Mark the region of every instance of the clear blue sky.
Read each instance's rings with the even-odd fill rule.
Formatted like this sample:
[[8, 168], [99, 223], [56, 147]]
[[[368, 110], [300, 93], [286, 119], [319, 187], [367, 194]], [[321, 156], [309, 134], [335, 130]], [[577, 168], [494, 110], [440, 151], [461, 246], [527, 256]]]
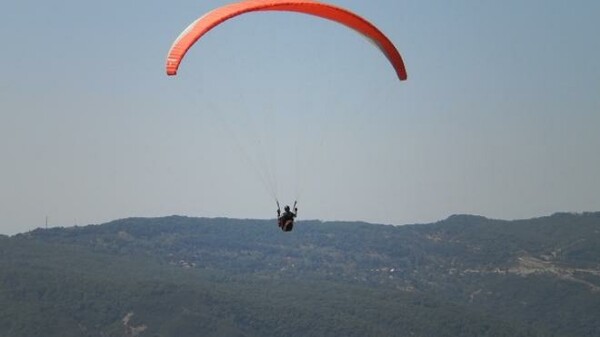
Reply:
[[192, 20], [227, 1], [131, 1], [21, 0], [4, 2], [0, 16], [1, 65], [0, 93], [0, 233], [11, 234], [42, 226], [47, 215], [50, 226], [99, 223], [123, 217], [172, 215], [273, 218], [275, 207], [252, 162], [257, 159], [269, 164], [277, 178], [279, 197], [286, 203], [299, 196], [301, 218], [353, 220], [398, 224], [436, 221], [454, 213], [469, 213], [504, 219], [533, 217], [560, 211], [591, 211], [600, 209], [600, 1], [517, 0], [497, 1], [375, 1], [339, 0], [331, 2], [357, 12], [380, 27], [398, 47], [405, 60], [410, 79], [399, 83], [386, 59], [360, 35], [334, 23], [297, 14], [277, 13], [246, 15], [216, 28], [190, 51], [175, 79], [164, 75], [165, 56], [173, 40]]

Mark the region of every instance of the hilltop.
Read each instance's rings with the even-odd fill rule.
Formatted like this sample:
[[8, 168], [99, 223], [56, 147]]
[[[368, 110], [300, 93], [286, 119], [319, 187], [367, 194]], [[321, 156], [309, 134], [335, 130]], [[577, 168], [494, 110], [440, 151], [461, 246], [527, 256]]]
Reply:
[[469, 215], [455, 215], [436, 223], [400, 226], [380, 225], [357, 222], [300, 221], [292, 233], [282, 233], [272, 221], [185, 217], [133, 218], [80, 227], [40, 229], [10, 237], [0, 237], [0, 331], [8, 331], [7, 336], [308, 336], [597, 336], [600, 332], [597, 314], [600, 310], [600, 213], [559, 214], [526, 220], [507, 221]]

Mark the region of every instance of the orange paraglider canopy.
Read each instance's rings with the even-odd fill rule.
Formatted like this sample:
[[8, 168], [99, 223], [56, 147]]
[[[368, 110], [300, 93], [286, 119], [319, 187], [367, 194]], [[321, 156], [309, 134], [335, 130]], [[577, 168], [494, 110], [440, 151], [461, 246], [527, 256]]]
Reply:
[[184, 30], [172, 45], [167, 57], [166, 70], [168, 75], [175, 75], [184, 56], [194, 43], [214, 27], [229, 19], [248, 12], [265, 11], [285, 11], [302, 13], [316, 16], [337, 22], [355, 30], [369, 39], [382, 51], [394, 68], [399, 79], [406, 80], [407, 75], [401, 55], [391, 41], [373, 24], [354, 13], [340, 7], [312, 0], [247, 0], [220, 7], [209, 12], [195, 21]]

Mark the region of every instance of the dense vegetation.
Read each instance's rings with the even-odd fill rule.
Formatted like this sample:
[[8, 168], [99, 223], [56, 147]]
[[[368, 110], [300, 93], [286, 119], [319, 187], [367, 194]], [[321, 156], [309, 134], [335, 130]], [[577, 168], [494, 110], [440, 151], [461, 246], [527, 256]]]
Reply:
[[568, 336], [600, 336], [600, 213], [562, 214], [542, 218], [514, 221], [493, 220], [475, 216], [457, 215], [431, 225], [389, 226], [360, 223], [304, 221], [298, 223], [292, 233], [281, 233], [272, 221], [171, 217], [147, 219], [134, 218], [83, 227], [42, 229], [11, 237], [0, 236], [0, 336], [12, 337], [127, 336], [386, 336]]

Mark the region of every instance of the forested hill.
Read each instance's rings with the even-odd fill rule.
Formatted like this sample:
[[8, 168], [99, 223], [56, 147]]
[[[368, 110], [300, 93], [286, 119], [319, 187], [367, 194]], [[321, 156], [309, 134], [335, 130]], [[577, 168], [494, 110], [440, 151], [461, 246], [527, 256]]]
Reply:
[[478, 216], [456, 215], [437, 223], [400, 226], [378, 225], [364, 223], [300, 221], [292, 233], [281, 233], [274, 221], [173, 217], [124, 219], [104, 224], [80, 227], [41, 229], [11, 237], [0, 237], [0, 336], [141, 336], [520, 336], [600, 336], [600, 213], [567, 214], [559, 213], [548, 217], [513, 221], [493, 220]]

